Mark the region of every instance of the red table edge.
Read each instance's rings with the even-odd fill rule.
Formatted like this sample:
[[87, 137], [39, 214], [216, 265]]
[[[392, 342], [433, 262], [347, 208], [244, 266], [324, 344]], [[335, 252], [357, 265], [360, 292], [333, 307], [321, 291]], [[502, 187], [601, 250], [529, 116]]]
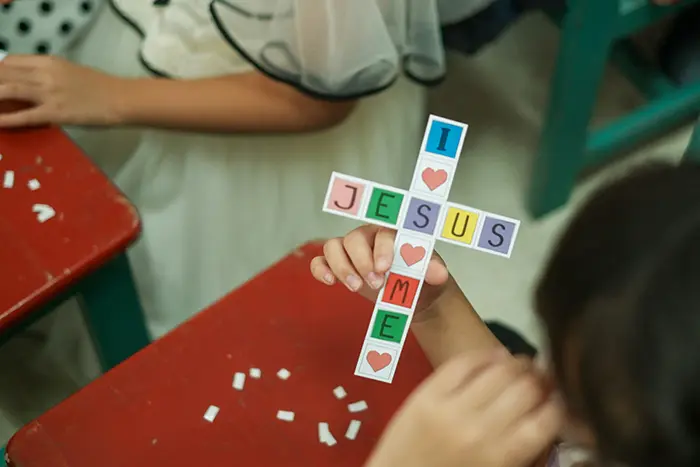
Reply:
[[[222, 297], [188, 319], [170, 332], [161, 337], [158, 341], [165, 338], [176, 329], [190, 321], [195, 320], [204, 313], [201, 313], [210, 308], [217, 306], [218, 303], [226, 299], [228, 295], [234, 291], [246, 287], [249, 283], [284, 261], [290, 256], [295, 256], [300, 258], [322, 253], [322, 249], [325, 239], [319, 239], [315, 240], [311, 240], [297, 247], [274, 263]], [[19, 428], [10, 439], [5, 447], [5, 461], [8, 461], [8, 467], [22, 467], [13, 463], [10, 458], [10, 453], [12, 450], [12, 445], [18, 435], [26, 431], [36, 431], [41, 430], [42, 426], [39, 420], [41, 415]], [[79, 397], [81, 393], [93, 383], [89, 383], [81, 388], [54, 406], [55, 407], [74, 397]], [[151, 344], [136, 353], [115, 367], [116, 368], [128, 363], [131, 359], [137, 358], [143, 352], [147, 351], [151, 346]], [[54, 449], [57, 456], [61, 455], [60, 450], [53, 446], [45, 446], [45, 447]], [[309, 274], [311, 274], [310, 269], [310, 264], [311, 258], [309, 258]], [[52, 406], [48, 411], [54, 410]]]
[[[126, 252], [140, 237], [142, 230], [141, 220], [136, 208], [130, 202], [120, 190], [119, 200], [124, 202], [133, 213], [132, 233], [105, 246], [104, 251], [94, 256], [90, 262], [86, 261], [80, 262], [75, 269], [79, 271], [78, 275], [72, 276], [69, 281], [68, 275], [63, 275], [57, 278], [53, 277], [23, 301], [19, 302], [12, 308], [7, 311], [9, 318], [4, 317], [9, 327], [16, 323], [12, 317], [17, 309], [21, 307], [39, 308], [51, 302], [69, 290], [71, 286], [76, 285], [92, 273], [98, 270], [111, 260]], [[42, 292], [52, 288], [56, 290], [56, 296], [41, 299]], [[22, 315], [16, 319], [22, 320]]]
[[[107, 245], [101, 253], [92, 258], [95, 261], [78, 263], [75, 269], [79, 271], [78, 275], [71, 277], [70, 281], [64, 275], [57, 278], [52, 277], [49, 281], [45, 282], [43, 286], [8, 310], [1, 317], [5, 322], [3, 327], [10, 328], [25, 318], [22, 313], [15, 313], [18, 308], [26, 307], [36, 309], [51, 303], [69, 290], [71, 286], [78, 283], [113, 259], [126, 252], [139, 238], [142, 232], [142, 226], [141, 217], [136, 206], [130, 201], [124, 193], [99, 166], [95, 164], [61, 127], [51, 126], [17, 130], [10, 130], [8, 132], [55, 133], [69, 140], [80, 154], [90, 162], [112, 186], [118, 194], [114, 200], [120, 202], [127, 208], [131, 215], [131, 233]], [[42, 293], [50, 288], [55, 288], [56, 292], [54, 296], [41, 299]]]

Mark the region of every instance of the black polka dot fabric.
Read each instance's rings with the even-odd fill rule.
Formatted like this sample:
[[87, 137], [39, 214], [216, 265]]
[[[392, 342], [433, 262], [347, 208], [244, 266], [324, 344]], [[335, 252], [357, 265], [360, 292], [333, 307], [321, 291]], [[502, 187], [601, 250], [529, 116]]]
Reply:
[[0, 7], [0, 49], [13, 54], [61, 54], [67, 50], [78, 37], [82, 35], [91, 24], [99, 10], [106, 5], [107, 0], [15, 0], [13, 3]]

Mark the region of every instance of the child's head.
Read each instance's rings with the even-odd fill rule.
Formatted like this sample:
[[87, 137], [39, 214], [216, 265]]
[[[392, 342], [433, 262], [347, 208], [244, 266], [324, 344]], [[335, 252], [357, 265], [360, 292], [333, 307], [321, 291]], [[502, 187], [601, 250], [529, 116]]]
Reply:
[[597, 192], [576, 216], [563, 236], [543, 275], [536, 294], [536, 308], [546, 327], [554, 370], [566, 403], [573, 417], [590, 431], [602, 460], [634, 467], [700, 467], [700, 167], [693, 165], [674, 166], [655, 164], [641, 168]]

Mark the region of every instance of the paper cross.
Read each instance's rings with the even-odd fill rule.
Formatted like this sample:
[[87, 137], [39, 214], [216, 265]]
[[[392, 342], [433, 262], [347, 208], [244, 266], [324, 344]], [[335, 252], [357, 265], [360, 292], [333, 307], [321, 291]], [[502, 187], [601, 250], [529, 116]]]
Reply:
[[516, 220], [447, 201], [467, 130], [466, 124], [431, 115], [428, 121], [410, 190], [406, 191], [334, 172], [331, 177], [323, 207], [323, 211], [397, 230], [394, 261], [387, 275], [384, 287], [380, 291], [355, 371], [355, 375], [388, 383], [392, 382], [426, 272], [436, 239], [509, 258], [521, 223]]

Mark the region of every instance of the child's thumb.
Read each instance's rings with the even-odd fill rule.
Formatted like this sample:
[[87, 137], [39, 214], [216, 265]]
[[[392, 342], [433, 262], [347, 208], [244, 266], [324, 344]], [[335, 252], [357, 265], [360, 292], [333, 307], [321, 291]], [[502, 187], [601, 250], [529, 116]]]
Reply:
[[433, 257], [430, 262], [427, 269], [425, 278], [425, 282], [430, 285], [435, 286], [439, 286], [444, 285], [447, 281], [449, 277], [449, 273], [443, 261], [438, 257]]

